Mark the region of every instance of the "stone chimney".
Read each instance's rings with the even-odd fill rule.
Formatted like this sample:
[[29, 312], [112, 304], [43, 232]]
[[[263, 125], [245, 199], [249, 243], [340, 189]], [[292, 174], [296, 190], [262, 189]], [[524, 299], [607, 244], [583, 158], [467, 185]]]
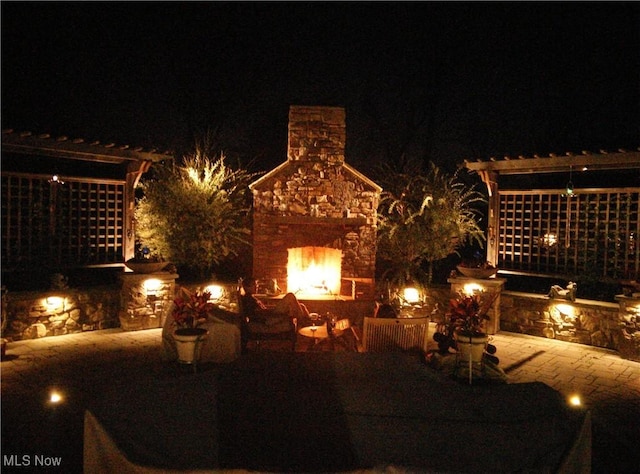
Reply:
[[294, 161], [324, 162], [330, 165], [341, 165], [345, 160], [345, 144], [346, 138], [345, 109], [337, 107], [291, 106], [289, 114], [288, 141], [288, 159]]
[[290, 106], [289, 116], [287, 161], [270, 171], [250, 185], [253, 196], [253, 275], [260, 279], [276, 279], [281, 288], [286, 288], [288, 249], [311, 246], [338, 249], [342, 250], [342, 277], [358, 281], [367, 287], [361, 294], [373, 295], [374, 287], [377, 210], [381, 189], [378, 185], [345, 163], [346, 126], [344, 109], [339, 107]]

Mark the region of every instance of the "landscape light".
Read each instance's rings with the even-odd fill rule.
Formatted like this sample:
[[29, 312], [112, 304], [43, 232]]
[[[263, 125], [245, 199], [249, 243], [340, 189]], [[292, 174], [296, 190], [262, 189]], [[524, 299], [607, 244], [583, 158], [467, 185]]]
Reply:
[[571, 406], [578, 407], [582, 405], [581, 397], [577, 394], [574, 394], [569, 397], [569, 403]]
[[221, 299], [224, 295], [224, 289], [221, 285], [215, 284], [211, 284], [205, 288], [205, 291], [210, 293], [210, 301], [217, 301]]
[[410, 304], [417, 303], [421, 301], [420, 293], [418, 289], [416, 288], [410, 287], [404, 289], [403, 296], [405, 301]]
[[569, 198], [573, 196], [573, 190], [574, 186], [572, 180], [572, 166], [570, 166], [569, 180], [566, 185], [565, 190], [565, 196]]
[[62, 394], [62, 393], [55, 389], [52, 389], [49, 395], [49, 403], [55, 405], [56, 405], [62, 402], [64, 398]]

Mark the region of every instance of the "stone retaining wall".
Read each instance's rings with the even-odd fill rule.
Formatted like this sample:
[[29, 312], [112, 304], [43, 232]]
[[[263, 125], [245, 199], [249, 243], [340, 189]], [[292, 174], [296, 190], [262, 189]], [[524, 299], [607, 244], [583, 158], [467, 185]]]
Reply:
[[[574, 301], [551, 299], [547, 296], [503, 290], [501, 297], [500, 314], [500, 329], [504, 331], [520, 333], [611, 349], [619, 352], [623, 358], [640, 361], [640, 299], [620, 297], [619, 304], [579, 299]], [[121, 287], [114, 286], [85, 289], [72, 289], [42, 292], [18, 292], [7, 295], [3, 305], [3, 318], [7, 317], [2, 336], [10, 341], [62, 335], [121, 326], [118, 316], [121, 302]], [[426, 305], [420, 310], [421, 314], [428, 315], [436, 322], [443, 321], [451, 294], [448, 286], [431, 288]], [[342, 312], [354, 312], [348, 315], [354, 323], [360, 325], [363, 317], [369, 314], [375, 303], [362, 300], [350, 303], [344, 302]], [[314, 307], [313, 310], [336, 310], [332, 308]]]
[[550, 298], [544, 295], [505, 291], [501, 297], [501, 330], [544, 337], [610, 349], [620, 352], [623, 357], [640, 361], [640, 299], [632, 303], [625, 301], [620, 304], [580, 299], [574, 301]]
[[115, 286], [84, 289], [70, 289], [42, 292], [21, 292], [11, 293], [6, 296], [6, 303], [3, 308], [3, 318], [7, 317], [6, 326], [1, 337], [11, 340], [32, 339], [51, 336], [57, 336], [101, 329], [119, 327], [118, 312], [120, 301], [120, 288]]

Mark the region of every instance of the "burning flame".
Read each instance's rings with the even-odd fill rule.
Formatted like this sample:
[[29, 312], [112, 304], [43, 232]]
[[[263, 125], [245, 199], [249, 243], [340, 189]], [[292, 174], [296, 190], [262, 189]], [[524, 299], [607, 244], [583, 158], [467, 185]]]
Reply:
[[287, 283], [288, 291], [298, 295], [315, 295], [340, 294], [341, 268], [342, 250], [338, 249], [319, 247], [288, 248]]

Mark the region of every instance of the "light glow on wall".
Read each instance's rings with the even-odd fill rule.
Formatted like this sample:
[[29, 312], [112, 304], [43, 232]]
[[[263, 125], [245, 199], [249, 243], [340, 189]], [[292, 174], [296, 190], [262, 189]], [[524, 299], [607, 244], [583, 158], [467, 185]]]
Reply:
[[554, 306], [556, 311], [557, 311], [562, 315], [571, 318], [575, 318], [576, 314], [575, 307], [569, 304], [562, 303], [560, 304], [555, 304]]
[[475, 294], [484, 292], [486, 288], [482, 285], [478, 283], [474, 282], [471, 283], [466, 283], [463, 287], [463, 293], [468, 296], [471, 296]]
[[158, 279], [152, 278], [154, 279], [148, 279], [144, 281], [144, 288], [149, 292], [154, 292], [159, 290], [162, 286], [162, 281]]
[[220, 285], [216, 284], [212, 284], [207, 286], [203, 291], [208, 292], [212, 295], [211, 296], [209, 301], [219, 301], [225, 295], [225, 291], [223, 287]]
[[66, 302], [66, 298], [59, 296], [48, 296], [42, 300], [42, 304], [46, 307], [49, 312], [55, 312], [64, 311], [65, 306]]
[[403, 292], [403, 297], [406, 302], [410, 304], [419, 303], [421, 300], [421, 296], [420, 292], [417, 288], [409, 287], [410, 288], [405, 288]]

